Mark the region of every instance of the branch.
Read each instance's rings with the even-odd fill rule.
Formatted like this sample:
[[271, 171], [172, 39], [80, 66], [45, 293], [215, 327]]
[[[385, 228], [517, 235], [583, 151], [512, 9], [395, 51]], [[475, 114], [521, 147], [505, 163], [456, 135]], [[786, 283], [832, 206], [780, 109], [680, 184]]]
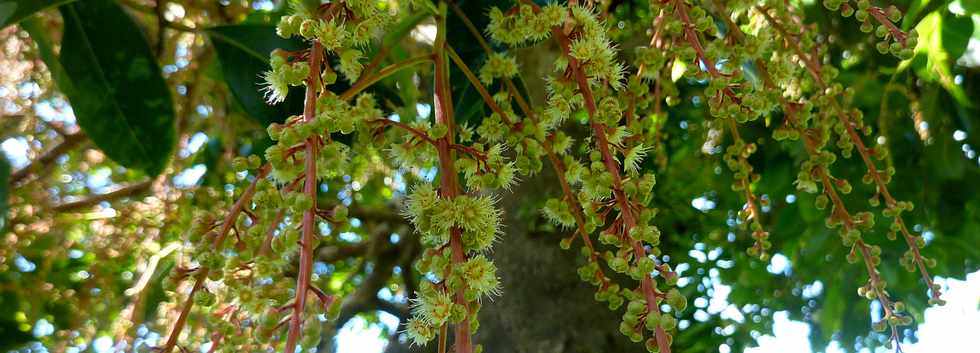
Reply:
[[[641, 242], [631, 237], [630, 232], [636, 225], [636, 219], [633, 212], [633, 206], [623, 189], [619, 163], [610, 151], [606, 133], [606, 126], [596, 120], [597, 110], [594, 97], [587, 78], [579, 61], [570, 54], [571, 41], [567, 33], [556, 27], [551, 30], [563, 52], [568, 59], [572, 74], [584, 99], [585, 105], [596, 142], [607, 170], [612, 176], [612, 188], [615, 199], [620, 209], [620, 215], [625, 225], [622, 236], [632, 247], [635, 259], [643, 258], [647, 254]], [[658, 314], [660, 313], [655, 285], [649, 275], [644, 277], [641, 281], [640, 288], [646, 300], [647, 311]], [[671, 353], [668, 335], [661, 325], [655, 328], [655, 337], [659, 350], [664, 353]]]
[[56, 212], [68, 212], [90, 207], [94, 206], [100, 203], [138, 195], [148, 190], [153, 183], [155, 179], [149, 179], [144, 181], [120, 187], [112, 191], [106, 193], [94, 195], [77, 201], [64, 203], [53, 206], [52, 210]]
[[[213, 251], [220, 252], [223, 246], [223, 242], [245, 205], [250, 202], [256, 191], [258, 181], [266, 177], [269, 173], [271, 169], [271, 165], [265, 163], [259, 170], [255, 178], [245, 190], [226, 215], [223, 221], [219, 231], [213, 243]], [[193, 305], [195, 292], [202, 287], [210, 269], [206, 267], [198, 269], [199, 273], [195, 277], [195, 284], [191, 292], [186, 300], [177, 320], [172, 328], [164, 345], [159, 349], [159, 353], [170, 353], [177, 344], [180, 334], [185, 326], [187, 318]]]
[[15, 185], [35, 172], [46, 169], [59, 157], [67, 153], [82, 142], [86, 140], [86, 135], [81, 131], [63, 135], [63, 141], [46, 152], [25, 167], [14, 172], [10, 176], [10, 185]]

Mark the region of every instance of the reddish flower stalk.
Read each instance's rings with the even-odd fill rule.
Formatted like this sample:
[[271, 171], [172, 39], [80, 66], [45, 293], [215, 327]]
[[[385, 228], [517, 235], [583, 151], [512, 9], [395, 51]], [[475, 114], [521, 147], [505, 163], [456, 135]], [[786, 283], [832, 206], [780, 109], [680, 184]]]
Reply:
[[[585, 228], [586, 223], [580, 206], [577, 201], [565, 176], [565, 169], [564, 165], [555, 152], [551, 141], [555, 134], [549, 134], [545, 141], [541, 141], [543, 148], [547, 155], [562, 188], [563, 196], [562, 200], [568, 205], [576, 222], [577, 232], [572, 235], [573, 239], [577, 235], [581, 235], [585, 245], [589, 250], [589, 257], [592, 262], [598, 263], [598, 255]], [[513, 121], [506, 112], [495, 102], [490, 94], [476, 76], [452, 48], [448, 46], [447, 51], [450, 57], [467, 78], [488, 106], [501, 117], [502, 121], [513, 131], [519, 130], [521, 123]], [[600, 268], [596, 269], [595, 277], [601, 282], [601, 288], [606, 288], [609, 284], [609, 280]], [[525, 113], [536, 124], [538, 118], [528, 109]], [[478, 32], [473, 33], [482, 44], [484, 40]], [[469, 23], [469, 19], [460, 11], [459, 12], [465, 23]], [[491, 52], [489, 46], [484, 46], [488, 56]], [[509, 78], [504, 78], [507, 83], [513, 84]], [[520, 97], [519, 92], [511, 96]], [[522, 142], [526, 147], [526, 142]]]
[[907, 34], [891, 22], [884, 10], [881, 7], [873, 6], [867, 9], [868, 13], [877, 20], [880, 24], [885, 26], [893, 37], [901, 43], [903, 47], [907, 47]]
[[[850, 215], [839, 196], [831, 180], [832, 176], [826, 168], [821, 166], [816, 171], [824, 187], [824, 192], [834, 204], [834, 209], [831, 216], [841, 220], [846, 230], [854, 229], [854, 225]], [[809, 156], [813, 157], [819, 155], [814, 146], [814, 142], [809, 138], [803, 127], [799, 126], [794, 114], [796, 108], [791, 105], [780, 95], [780, 102], [790, 124], [799, 131], [803, 138], [804, 146]], [[871, 256], [868, 251], [868, 245], [859, 239], [855, 244], [860, 250], [872, 283], [876, 284], [880, 282], [878, 272], [870, 261]], [[777, 89], [769, 74], [768, 68], [763, 61], [757, 59], [756, 63], [765, 84], [770, 89]], [[885, 294], [878, 290], [874, 284], [876, 294], [882, 302], [883, 306], [888, 307], [885, 312], [891, 314], [890, 302]], [[739, 41], [745, 37], [737, 26], [730, 26], [734, 37]], [[804, 57], [800, 58], [806, 62], [811, 61]], [[803, 52], [797, 46], [797, 52]], [[767, 19], [773, 19], [766, 14]]]
[[[899, 203], [892, 196], [881, 177], [881, 173], [871, 158], [873, 152], [869, 150], [856, 130], [854, 122], [850, 121], [849, 114], [838, 114], [838, 118], [846, 130], [849, 138], [856, 147], [874, 182], [879, 193], [884, 197], [886, 207], [894, 207]], [[897, 215], [893, 220], [899, 227], [900, 232], [907, 245], [913, 254], [913, 259], [924, 282], [929, 286], [932, 298], [939, 300], [941, 293], [936, 287], [926, 267], [925, 262], [916, 244], [915, 239], [908, 230], [901, 216]], [[793, 48], [821, 89], [826, 89], [829, 85], [821, 78], [819, 64], [815, 58], [805, 55], [799, 43], [794, 41], [787, 41], [787, 45]], [[766, 18], [768, 22], [785, 36], [788, 36], [782, 27], [764, 8], [758, 9]], [[877, 18], [884, 15], [879, 8], [871, 7], [868, 11]], [[844, 111], [836, 98], [829, 100], [836, 110]], [[895, 36], [904, 43], [905, 37], [902, 31], [903, 36]], [[887, 18], [882, 18], [884, 23], [891, 24]], [[764, 64], [761, 68], [765, 68]]]
[[[305, 179], [303, 192], [313, 201], [309, 209], [304, 210], [302, 222], [302, 237], [300, 241], [299, 268], [295, 293], [296, 297], [293, 303], [286, 343], [284, 347], [284, 353], [293, 353], [299, 338], [302, 333], [302, 328], [306, 303], [310, 289], [310, 285], [313, 263], [313, 244], [315, 240], [315, 226], [317, 190], [316, 163], [319, 141], [318, 136], [312, 136], [306, 139], [304, 152], [305, 166]], [[309, 59], [310, 71], [306, 84], [305, 101], [303, 119], [305, 123], [311, 122], [315, 117], [317, 92], [319, 88], [319, 79], [322, 62], [323, 49], [319, 41], [314, 41], [311, 54]]]
[[[255, 178], [242, 194], [226, 215], [222, 223], [219, 231], [213, 243], [214, 252], [220, 252], [223, 246], [224, 240], [233, 226], [238, 216], [255, 193], [258, 181], [266, 177], [271, 170], [271, 165], [265, 164], [259, 170]], [[195, 283], [187, 299], [186, 300], [165, 344], [160, 349], [160, 353], [170, 353], [176, 345], [179, 337], [186, 323], [194, 302], [193, 300], [194, 296], [202, 287], [210, 269], [205, 267], [197, 269], [198, 273], [195, 277]]]
[[[684, 1], [675, 1], [676, 10], [684, 26], [685, 38], [689, 44], [696, 52], [697, 58], [705, 67], [709, 75], [714, 79], [718, 79], [724, 76], [715, 66], [713, 61], [707, 57], [700, 41], [700, 36], [694, 29], [695, 27], [688, 14], [688, 8]], [[758, 198], [751, 189], [752, 173], [739, 180], [742, 185], [746, 202], [745, 208], [749, 214], [746, 218], [746, 222], [754, 219], [758, 223], [761, 216], [757, 202]], [[756, 241], [753, 247], [759, 254], [763, 254], [765, 248], [761, 245], [768, 233], [763, 230], [753, 232], [753, 237]], [[741, 99], [728, 87], [724, 87], [721, 93], [737, 104], [741, 105]], [[735, 144], [742, 141], [736, 123], [732, 120], [729, 127]], [[740, 152], [735, 156], [740, 164], [749, 164], [744, 154]]]
[[[870, 253], [870, 247], [860, 238], [855, 241], [854, 246], [860, 251], [862, 259], [869, 277], [870, 286], [873, 291], [875, 296], [879, 301], [885, 313], [884, 317], [887, 318], [894, 316], [892, 303], [886, 292], [884, 291], [880, 275], [872, 259], [873, 257]], [[831, 212], [831, 218], [835, 218], [842, 222], [845, 231], [850, 231], [856, 229], [853, 219], [844, 204], [830, 179], [829, 173], [825, 166], [818, 166], [815, 170], [823, 185], [824, 193], [829, 197], [833, 204], [833, 208]], [[814, 156], [819, 154], [815, 149], [813, 141], [798, 127], [801, 131], [808, 154]], [[901, 341], [895, 325], [891, 325], [891, 337], [898, 347]]]
[[[445, 15], [445, 6], [437, 20], [439, 24], [436, 40], [434, 44], [434, 105], [433, 109], [437, 124], [444, 124], [447, 128], [447, 133], [442, 137], [436, 140], [436, 144], [439, 160], [440, 181], [439, 192], [441, 197], [449, 199], [456, 198], [460, 194], [458, 176], [454, 165], [455, 159], [453, 149], [455, 130], [448, 74], [449, 70], [446, 60], [447, 54]], [[464, 282], [456, 291], [454, 299], [455, 304], [463, 306], [467, 314], [461, 322], [454, 324], [454, 353], [473, 353], [470, 329], [469, 306], [465, 296], [466, 286]], [[467, 261], [467, 256], [463, 247], [461, 227], [455, 226], [450, 229], [450, 237], [449, 244], [452, 262], [456, 267]], [[444, 333], [439, 340], [446, 339]], [[446, 348], [441, 342], [441, 350]]]
[[[589, 249], [589, 257], [591, 262], [598, 264], [599, 260], [598, 254], [585, 227], [584, 213], [574, 194], [566, 177], [566, 172], [564, 164], [558, 156], [552, 144], [554, 133], [548, 135], [545, 141], [541, 141], [542, 146], [548, 157], [562, 188], [563, 196], [562, 200], [567, 204], [576, 222], [577, 233], [582, 237], [584, 245]], [[521, 129], [521, 122], [514, 122], [496, 103], [479, 80], [453, 50], [450, 46], [448, 51], [452, 58], [478, 91], [487, 105], [500, 116], [503, 121], [514, 131]], [[452, 8], [487, 55], [492, 55], [493, 51], [481, 33], [454, 1], [449, 1]], [[537, 124], [538, 120], [536, 115], [515, 85], [512, 79], [504, 77], [502, 78], [509, 93], [509, 97], [514, 99], [521, 110], [531, 121]], [[600, 288], [607, 288], [610, 283], [609, 279], [600, 268], [596, 268], [595, 277], [601, 282]], [[539, 7], [531, 2], [533, 8], [538, 11]]]
[[[618, 162], [610, 151], [606, 133], [606, 127], [596, 121], [597, 109], [592, 91], [585, 73], [582, 69], [578, 60], [569, 54], [570, 38], [558, 28], [553, 28], [553, 34], [558, 40], [564, 54], [568, 59], [570, 68], [585, 102], [585, 107], [590, 118], [593, 135], [596, 139], [596, 144], [599, 149], [608, 172], [612, 175], [614, 196], [620, 210], [620, 215], [624, 223], [624, 227], [622, 237], [632, 245], [634, 260], [638, 261], [642, 257], [648, 256], [641, 242], [631, 237], [630, 232], [636, 225], [636, 219], [633, 213], [633, 206], [624, 191]], [[644, 294], [648, 311], [657, 314], [661, 313], [658, 304], [658, 296], [652, 279], [647, 274], [641, 282], [641, 290]], [[655, 331], [656, 339], [660, 352], [671, 353], [667, 335], [663, 328], [658, 326]]]

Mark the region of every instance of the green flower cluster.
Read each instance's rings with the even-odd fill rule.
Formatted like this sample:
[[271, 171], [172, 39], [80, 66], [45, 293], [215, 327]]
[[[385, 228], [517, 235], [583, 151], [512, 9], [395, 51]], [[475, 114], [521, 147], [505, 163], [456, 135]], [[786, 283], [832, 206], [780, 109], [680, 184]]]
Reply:
[[[834, 11], [839, 10], [844, 18], [854, 15], [855, 19], [862, 23], [860, 27], [861, 31], [868, 33], [874, 31], [875, 35], [883, 40], [876, 44], [876, 49], [882, 54], [891, 54], [903, 60], [911, 59], [914, 54], [914, 49], [918, 43], [917, 33], [915, 29], [905, 32], [901, 31], [896, 25], [902, 21], [903, 16], [901, 12], [896, 6], [892, 5], [884, 9], [872, 5], [870, 0], [857, 0], [853, 6], [850, 0], [824, 0], [823, 5], [828, 9]], [[876, 26], [872, 22], [880, 23]]]
[[[407, 333], [415, 344], [421, 345], [433, 339], [440, 326], [449, 323], [458, 324], [465, 319], [469, 319], [470, 330], [475, 331], [479, 325], [476, 314], [479, 309], [479, 302], [483, 297], [500, 295], [500, 290], [495, 265], [481, 253], [488, 251], [500, 233], [500, 213], [491, 197], [462, 195], [452, 198], [441, 197], [429, 184], [420, 184], [405, 200], [404, 213], [421, 234], [421, 242], [428, 248], [416, 265], [418, 271], [436, 280], [440, 284], [424, 281], [413, 304], [413, 317], [407, 325]], [[455, 261], [448, 247], [454, 232], [458, 232], [463, 250], [469, 256], [462, 262]], [[466, 305], [454, 301], [451, 294], [461, 291], [465, 295]]]
[[[353, 82], [357, 80], [363, 68], [364, 50], [377, 33], [392, 21], [392, 14], [385, 3], [367, 0], [349, 0], [329, 3], [326, 7], [318, 6], [307, 1], [294, 0], [290, 2], [293, 13], [282, 17], [277, 25], [276, 32], [280, 37], [287, 38], [298, 36], [306, 40], [318, 42], [328, 54], [334, 54], [339, 59], [337, 69], [348, 81]], [[280, 51], [273, 53], [271, 58], [272, 70], [263, 74], [267, 100], [271, 103], [278, 103], [284, 100], [290, 85], [300, 85], [306, 74], [299, 75], [303, 69], [291, 68], [297, 64], [289, 64], [287, 59], [299, 59], [301, 55], [286, 55]], [[324, 83], [330, 84], [336, 81], [336, 75], [333, 70], [327, 70], [323, 76]]]
[[277, 48], [270, 56], [270, 60], [271, 70], [261, 74], [265, 84], [263, 88], [266, 100], [271, 104], [276, 104], [284, 101], [287, 93], [290, 86], [301, 86], [309, 75], [309, 65], [304, 62], [289, 62], [287, 58], [288, 54]]
[[[557, 40], [568, 53], [558, 59], [555, 66], [558, 75], [546, 78], [548, 100], [540, 121], [525, 119], [520, 121], [524, 130], [533, 125], [538, 134], [526, 134], [525, 140], [514, 145], [537, 143], [550, 148], [564, 169], [561, 175], [572, 189], [572, 195], [548, 200], [542, 209], [543, 215], [557, 225], [564, 227], [578, 226], [583, 233], [599, 232], [599, 243], [612, 249], [601, 252], [589, 242], [581, 248], [588, 262], [577, 271], [583, 280], [597, 286], [596, 300], [606, 303], [614, 311], [627, 302], [631, 303], [621, 327], [624, 334], [637, 342], [643, 339], [644, 319], [652, 317], [648, 331], [670, 330], [674, 314], [660, 313], [659, 303], [666, 298], [677, 305], [675, 313], [684, 308], [676, 299], [683, 298], [677, 290], [662, 292], [656, 288], [655, 276], [661, 276], [667, 285], [676, 284], [677, 277], [666, 263], [658, 262], [660, 231], [651, 223], [658, 210], [646, 207], [652, 199], [656, 178], [643, 163], [655, 146], [653, 130], [655, 119], [635, 115], [637, 111], [653, 108], [646, 84], [638, 78], [625, 79], [625, 66], [618, 58], [606, 25], [588, 8], [577, 6], [568, 7], [553, 4], [539, 9], [528, 9], [526, 4], [509, 11], [491, 9], [490, 36], [501, 43], [520, 46], [526, 42], [515, 38], [515, 33], [529, 33], [537, 29], [522, 24], [559, 6], [564, 18], [554, 32]], [[594, 134], [579, 144], [556, 129], [583, 110], [587, 111]], [[643, 284], [634, 290], [624, 289], [603, 274], [603, 266]], [[477, 132], [492, 133], [505, 130], [504, 120], [492, 115]], [[650, 51], [641, 53], [655, 72], [668, 61]], [[609, 223], [608, 211], [619, 211], [613, 222]], [[571, 247], [572, 237], [561, 242], [563, 248]], [[585, 88], [577, 77], [579, 73], [585, 77]], [[656, 304], [648, 306], [639, 304], [647, 300]], [[651, 349], [657, 349], [660, 345], [652, 340]], [[621, 204], [627, 204], [630, 210], [623, 210]], [[581, 211], [581, 224], [575, 217]]]
[[403, 212], [421, 235], [423, 244], [429, 247], [441, 247], [449, 242], [451, 230], [455, 227], [462, 230], [462, 240], [466, 251], [471, 253], [487, 251], [500, 233], [500, 211], [496, 208], [494, 199], [489, 196], [473, 196], [463, 195], [453, 198], [441, 197], [429, 184], [421, 184], [415, 188], [411, 194], [407, 196]]
[[518, 72], [518, 67], [515, 58], [501, 53], [494, 53], [489, 56], [480, 71], [480, 79], [483, 83], [488, 85], [493, 83], [494, 79], [505, 78], [513, 78]]
[[536, 11], [533, 7], [527, 4], [523, 4], [506, 14], [498, 8], [494, 7], [490, 9], [488, 15], [490, 22], [487, 27], [487, 31], [492, 39], [501, 43], [514, 46], [537, 42], [548, 38], [551, 34], [552, 28], [561, 24], [565, 21], [567, 13], [565, 8], [557, 4], [549, 4]]

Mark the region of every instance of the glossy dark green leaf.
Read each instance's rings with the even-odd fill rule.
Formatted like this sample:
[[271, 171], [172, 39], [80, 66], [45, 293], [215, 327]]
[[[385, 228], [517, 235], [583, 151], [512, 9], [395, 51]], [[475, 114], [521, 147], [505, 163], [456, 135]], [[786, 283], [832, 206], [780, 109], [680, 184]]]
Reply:
[[288, 116], [301, 114], [303, 105], [303, 90], [299, 87], [291, 88], [285, 101], [276, 105], [268, 105], [261, 92], [262, 86], [261, 74], [270, 69], [269, 61], [269, 53], [276, 49], [291, 50], [298, 50], [304, 47], [303, 42], [298, 40], [287, 40], [276, 35], [274, 25], [232, 25], [208, 28], [207, 32], [217, 53], [224, 79], [238, 103], [250, 117], [264, 126], [276, 122], [283, 122]]
[[167, 164], [176, 143], [173, 105], [169, 90], [160, 74], [160, 69], [139, 27], [120, 7], [108, 0], [90, 0], [62, 6], [61, 10], [65, 25], [60, 61], [67, 79], [60, 88], [68, 97], [79, 125], [96, 145], [115, 161], [126, 167], [142, 170], [151, 175], [159, 174]]
[[[453, 100], [454, 118], [458, 124], [466, 123], [470, 126], [477, 126], [488, 110], [482, 98], [463, 73], [456, 65], [452, 64], [450, 68], [450, 82]], [[487, 56], [461, 17], [457, 15], [455, 11], [450, 10], [446, 21], [447, 31], [447, 41], [471, 70], [476, 74]], [[484, 30], [490, 19], [483, 15], [490, 7], [507, 8], [509, 2], [501, 0], [483, 1], [464, 0], [456, 2], [461, 10], [478, 30]]]
[[50, 8], [71, 2], [76, 0], [0, 0], [0, 28], [17, 23], [32, 15], [37, 12]]

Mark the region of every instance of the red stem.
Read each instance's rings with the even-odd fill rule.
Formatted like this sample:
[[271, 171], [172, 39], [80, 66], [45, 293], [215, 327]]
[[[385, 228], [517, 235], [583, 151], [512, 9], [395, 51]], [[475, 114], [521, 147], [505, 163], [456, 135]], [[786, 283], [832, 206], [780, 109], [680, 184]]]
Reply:
[[[572, 70], [585, 102], [586, 109], [591, 121], [591, 126], [606, 167], [613, 177], [613, 192], [625, 225], [623, 234], [626, 239], [631, 242], [634, 254], [634, 260], [638, 261], [640, 257], [646, 256], [646, 252], [641, 242], [629, 237], [630, 230], [636, 226], [636, 220], [633, 215], [631, 205], [622, 187], [622, 180], [619, 170], [619, 165], [609, 150], [607, 137], [605, 131], [606, 127], [595, 120], [597, 109], [594, 98], [588, 80], [577, 59], [569, 55], [570, 40], [567, 35], [557, 28], [553, 28], [553, 32], [569, 61], [569, 65]], [[648, 311], [659, 314], [660, 310], [658, 306], [657, 297], [652, 279], [645, 275], [641, 283], [641, 289], [644, 294]], [[655, 330], [656, 340], [661, 353], [671, 353], [666, 332], [659, 325]]]
[[[219, 232], [215, 239], [213, 246], [215, 252], [220, 252], [225, 238], [234, 224], [239, 214], [255, 193], [258, 181], [266, 177], [271, 169], [271, 165], [265, 164], [260, 169], [252, 183], [249, 185], [226, 215]], [[185, 326], [189, 314], [194, 302], [193, 299], [195, 293], [202, 287], [210, 269], [203, 267], [198, 269], [199, 273], [195, 278], [195, 283], [171, 331], [167, 341], [160, 349], [160, 353], [170, 353], [176, 345], [180, 334]]]
[[[302, 222], [302, 238], [300, 242], [300, 262], [295, 293], [296, 297], [291, 315], [284, 353], [293, 353], [302, 331], [303, 317], [308, 296], [313, 264], [313, 246], [315, 235], [316, 200], [317, 192], [316, 161], [319, 140], [317, 136], [310, 136], [305, 143], [305, 174], [306, 178], [303, 191], [313, 202], [310, 208], [304, 211]], [[308, 123], [314, 119], [316, 111], [316, 97], [319, 86], [319, 78], [322, 59], [322, 46], [318, 41], [314, 41], [311, 55], [309, 60], [310, 72], [307, 82], [303, 120]]]

